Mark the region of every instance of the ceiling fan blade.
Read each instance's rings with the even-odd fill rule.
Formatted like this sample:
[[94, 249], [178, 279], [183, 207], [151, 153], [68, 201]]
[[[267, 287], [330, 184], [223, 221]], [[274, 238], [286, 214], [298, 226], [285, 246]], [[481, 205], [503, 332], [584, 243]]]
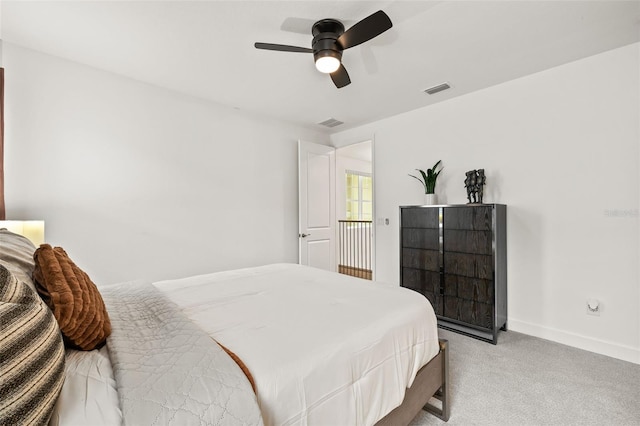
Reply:
[[295, 46], [277, 44], [265, 43], [256, 42], [254, 44], [255, 48], [259, 49], [279, 51], [292, 52], [309, 53], [313, 53], [313, 49]]
[[339, 68], [334, 72], [330, 74], [331, 78], [336, 86], [337, 88], [341, 88], [350, 84], [351, 82], [350, 78], [344, 66], [341, 64]]
[[381, 10], [363, 19], [354, 25], [341, 35], [337, 40], [338, 44], [342, 46], [345, 49], [351, 48], [367, 41], [381, 34], [391, 28], [393, 24], [387, 14]]

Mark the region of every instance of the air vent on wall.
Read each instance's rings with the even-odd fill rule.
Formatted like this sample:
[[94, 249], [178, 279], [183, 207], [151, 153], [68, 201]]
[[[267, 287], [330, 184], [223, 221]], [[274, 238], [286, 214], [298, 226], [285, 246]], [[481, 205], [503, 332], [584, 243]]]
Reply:
[[439, 85], [434, 86], [424, 90], [427, 94], [433, 95], [433, 94], [449, 89], [451, 86], [446, 82]]
[[334, 118], [330, 118], [326, 120], [317, 124], [331, 128], [345, 123]]

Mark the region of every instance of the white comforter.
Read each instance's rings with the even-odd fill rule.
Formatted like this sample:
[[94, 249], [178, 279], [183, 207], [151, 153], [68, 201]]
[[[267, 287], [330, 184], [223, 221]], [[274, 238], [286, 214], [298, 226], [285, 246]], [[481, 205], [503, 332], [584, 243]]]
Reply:
[[309, 424], [332, 425], [372, 425], [402, 402], [406, 388], [411, 385], [419, 368], [439, 352], [436, 320], [432, 307], [424, 297], [415, 292], [395, 286], [382, 284], [297, 265], [279, 264], [153, 283], [181, 307], [184, 313], [216, 340], [237, 354], [245, 363], [255, 379], [259, 404], [265, 423], [269, 425]]

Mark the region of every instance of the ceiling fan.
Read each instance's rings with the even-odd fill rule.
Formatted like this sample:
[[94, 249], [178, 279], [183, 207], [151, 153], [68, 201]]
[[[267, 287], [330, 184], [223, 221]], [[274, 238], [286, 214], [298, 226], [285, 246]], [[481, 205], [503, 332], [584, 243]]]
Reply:
[[258, 49], [304, 53], [313, 53], [316, 67], [321, 72], [329, 74], [337, 88], [341, 88], [351, 83], [350, 77], [341, 62], [343, 50], [353, 47], [370, 40], [386, 31], [392, 27], [392, 23], [387, 14], [380, 10], [356, 23], [346, 31], [343, 24], [335, 19], [323, 19], [314, 23], [312, 27], [312, 48], [308, 48], [295, 46], [257, 42], [253, 45]]

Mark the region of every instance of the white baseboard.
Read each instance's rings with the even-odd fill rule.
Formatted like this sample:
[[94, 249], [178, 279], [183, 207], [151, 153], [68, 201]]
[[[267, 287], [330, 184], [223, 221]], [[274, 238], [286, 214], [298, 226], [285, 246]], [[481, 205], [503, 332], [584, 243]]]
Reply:
[[510, 318], [508, 320], [508, 330], [512, 330], [518, 332], [563, 344], [596, 353], [608, 356], [640, 365], [640, 348], [636, 348], [602, 340], [596, 339], [573, 333], [529, 323]]

